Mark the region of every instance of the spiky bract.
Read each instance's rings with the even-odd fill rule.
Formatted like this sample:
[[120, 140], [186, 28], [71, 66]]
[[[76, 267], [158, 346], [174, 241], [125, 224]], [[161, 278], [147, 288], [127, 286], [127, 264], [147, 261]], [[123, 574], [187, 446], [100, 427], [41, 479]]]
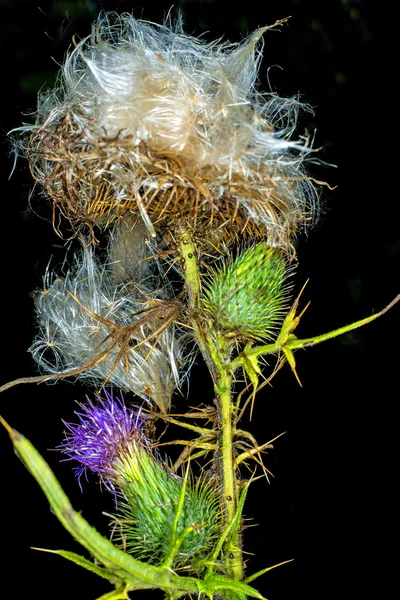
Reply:
[[287, 249], [298, 228], [313, 220], [316, 196], [312, 182], [305, 174], [303, 162], [310, 150], [308, 141], [292, 139], [299, 106], [297, 99], [283, 99], [272, 93], [262, 95], [255, 88], [260, 57], [257, 46], [266, 28], [258, 30], [240, 44], [210, 42], [184, 35], [179, 19], [172, 28], [136, 20], [130, 15], [102, 15], [93, 25], [92, 35], [78, 44], [63, 64], [56, 91], [40, 95], [36, 123], [19, 128], [26, 134], [19, 145], [27, 155], [34, 178], [42, 184], [56, 206], [70, 221], [75, 231], [83, 224], [106, 226], [118, 216], [128, 213], [140, 215], [153, 237], [158, 229], [172, 228], [177, 218], [188, 218], [199, 239], [208, 239], [211, 231], [217, 232], [226, 244], [239, 235], [260, 236], [273, 246]]
[[288, 273], [287, 262], [279, 252], [264, 243], [260, 242], [246, 250], [235, 259], [226, 261], [222, 266], [214, 270], [205, 286], [204, 293], [201, 302], [207, 315], [216, 325], [219, 331], [230, 337], [236, 337], [248, 340], [256, 339], [265, 340], [271, 339], [274, 331], [282, 320], [286, 312], [290, 286], [285, 283]]
[[101, 267], [95, 259], [93, 252], [90, 248], [75, 256], [75, 264], [64, 278], [47, 275], [44, 289], [36, 294], [37, 319], [40, 331], [30, 351], [42, 369], [54, 375], [70, 372], [74, 376], [88, 380], [98, 387], [110, 382], [124, 391], [130, 391], [157, 406], [163, 413], [169, 410], [173, 389], [179, 387], [190, 360], [190, 352], [184, 353], [184, 338], [178, 331], [174, 322], [181, 310], [179, 302], [167, 300], [168, 295], [162, 290], [151, 292], [130, 283], [115, 283], [113, 276], [115, 265]]
[[[148, 455], [144, 456], [137, 455], [137, 462], [130, 461], [128, 466], [130, 470], [132, 483], [123, 488], [126, 499], [122, 504], [118, 521], [120, 531], [120, 537], [127, 549], [144, 561], [155, 564], [163, 561], [170, 550], [174, 539], [182, 538], [182, 543], [178, 545], [176, 555], [173, 562], [176, 567], [183, 567], [189, 563], [192, 568], [199, 567], [201, 562], [211, 550], [221, 532], [221, 522], [218, 498], [214, 489], [201, 478], [194, 486], [189, 480], [183, 493], [183, 480], [171, 472], [166, 465], [161, 464]], [[181, 493], [185, 494], [174, 534], [174, 525]]]
[[215, 491], [201, 479], [193, 487], [190, 480], [183, 480], [171, 471], [165, 462], [151, 450], [150, 445], [143, 433], [144, 419], [140, 411], [128, 410], [122, 400], [116, 400], [107, 392], [104, 400], [98, 397], [96, 403], [89, 401], [87, 405], [80, 405], [82, 411], [76, 413], [80, 420], [79, 424], [66, 424], [67, 432], [61, 450], [69, 459], [78, 461], [81, 465], [75, 470], [79, 478], [85, 470], [97, 473], [106, 487], [118, 494], [117, 509], [118, 536], [133, 555], [152, 563], [160, 563], [170, 554], [174, 566], [197, 568], [210, 551], [220, 530], [219, 505]]

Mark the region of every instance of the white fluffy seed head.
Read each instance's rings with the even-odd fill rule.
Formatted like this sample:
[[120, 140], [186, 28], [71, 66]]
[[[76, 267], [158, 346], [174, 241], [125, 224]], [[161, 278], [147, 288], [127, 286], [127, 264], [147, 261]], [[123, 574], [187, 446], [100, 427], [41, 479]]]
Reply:
[[[250, 233], [262, 236], [272, 245], [287, 248], [298, 227], [312, 220], [315, 213], [316, 192], [303, 167], [304, 159], [311, 150], [306, 138], [293, 139], [299, 104], [296, 99], [283, 99], [272, 93], [263, 95], [256, 90], [256, 84], [260, 55], [258, 48], [265, 28], [256, 31], [240, 44], [210, 43], [183, 34], [180, 21], [172, 28], [136, 20], [130, 15], [102, 14], [93, 26], [92, 35], [80, 42], [67, 57], [60, 74], [58, 89], [40, 98], [36, 124], [22, 128], [29, 133], [27, 152], [35, 178], [43, 183], [50, 196], [76, 228], [81, 222], [107, 224], [115, 217], [130, 211], [141, 216], [152, 235], [171, 217], [192, 217], [200, 227], [252, 228]], [[68, 204], [64, 197], [68, 189]]]
[[[173, 321], [162, 331], [162, 319], [156, 316], [153, 320], [145, 320], [146, 309], [156, 311], [165, 305], [167, 315], [173, 314], [174, 304], [169, 309], [165, 296], [159, 293], [158, 299], [146, 290], [147, 302], [142, 301], [143, 297], [132, 284], [115, 284], [109, 267], [100, 267], [94, 257], [93, 251], [89, 248], [76, 256], [74, 265], [63, 279], [47, 272], [43, 290], [37, 292], [35, 300], [39, 330], [35, 341], [29, 350], [40, 367], [46, 372], [57, 375], [68, 371], [77, 370], [76, 377], [87, 380], [97, 387], [109, 382], [126, 392], [130, 391], [145, 400], [154, 404], [164, 413], [170, 408], [172, 391], [179, 387], [187, 371], [190, 355], [184, 347], [184, 336], [178, 332]], [[161, 333], [154, 335], [160, 327]]]
[[[132, 136], [134, 143], [146, 142], [152, 150], [184, 156], [200, 167], [213, 164], [221, 168], [240, 167], [233, 164], [237, 159], [241, 166], [277, 155], [283, 160], [285, 150], [296, 148], [306, 149], [301, 141], [290, 141], [298, 102], [270, 95], [266, 104], [263, 97], [256, 92], [255, 84], [260, 56], [254, 52], [264, 30], [258, 30], [241, 44], [207, 44], [198, 39], [184, 35], [178, 22], [177, 31], [165, 27], [139, 21], [128, 15], [123, 15], [112, 22], [105, 16], [94, 24], [92, 36], [79, 44], [67, 59], [63, 68], [64, 102], [78, 104], [83, 108], [83, 119], [96, 115], [90, 132], [102, 139], [116, 137], [122, 130], [125, 136]], [[279, 131], [273, 128], [273, 121], [280, 121]]]

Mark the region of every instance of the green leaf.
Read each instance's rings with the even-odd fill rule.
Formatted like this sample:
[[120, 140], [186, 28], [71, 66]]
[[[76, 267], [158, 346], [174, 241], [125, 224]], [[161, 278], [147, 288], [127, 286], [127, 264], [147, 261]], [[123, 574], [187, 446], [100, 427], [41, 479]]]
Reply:
[[290, 559], [274, 565], [270, 567], [265, 568], [257, 572], [245, 579], [244, 583], [248, 584], [264, 574], [278, 567], [282, 566], [291, 562], [295, 559]]
[[227, 538], [234, 539], [237, 535], [239, 531], [244, 504], [251, 481], [251, 479], [244, 487], [241, 493], [234, 518], [229, 525], [223, 532], [215, 547], [213, 552], [209, 558], [211, 565], [208, 570], [209, 576], [213, 571], [213, 565], [216, 564], [218, 557]]
[[238, 534], [241, 526], [241, 521], [244, 505], [250, 485], [252, 481], [252, 477], [244, 486], [240, 495], [235, 516], [234, 520], [232, 522], [232, 529], [230, 532], [231, 537], [235, 538]]
[[110, 541], [102, 536], [77, 512], [73, 508], [69, 500], [49, 466], [29, 441], [22, 435], [12, 428], [0, 417], [0, 421], [6, 428], [13, 443], [16, 453], [37, 481], [45, 494], [55, 514], [68, 532], [98, 560], [110, 573], [110, 578], [123, 580], [127, 590], [158, 588], [168, 591], [186, 593], [198, 593], [202, 583], [201, 580], [191, 577], [181, 577], [172, 573], [167, 569], [163, 569], [139, 561], [115, 547]]
[[250, 345], [247, 345], [240, 357], [239, 356], [243, 369], [249, 378], [253, 388], [252, 393], [252, 402], [250, 414], [251, 419], [253, 405], [256, 395], [257, 390], [259, 385], [259, 379], [258, 375], [262, 372], [260, 367], [258, 363], [258, 357], [246, 354], [246, 348]]
[[396, 303], [400, 301], [400, 293], [382, 310], [370, 316], [334, 330], [314, 337], [304, 339], [300, 339], [293, 337], [288, 340], [288, 345], [291, 349], [304, 348], [320, 343], [339, 336], [370, 323], [380, 317], [393, 307]]
[[240, 596], [238, 597], [243, 597], [248, 596], [262, 600], [265, 598], [254, 588], [245, 583], [229, 579], [219, 574], [210, 574], [204, 579], [202, 591], [208, 595], [211, 596], [217, 592], [222, 593], [228, 591], [234, 592]]
[[129, 600], [128, 589], [125, 585], [123, 588], [119, 588], [105, 594], [98, 598], [97, 600]]
[[86, 569], [103, 578], [110, 580], [110, 578], [115, 579], [115, 576], [105, 569], [99, 566], [88, 560], [84, 557], [80, 555], [73, 552], [61, 550], [54, 550], [38, 548], [32, 548], [32, 549], [58, 555]]

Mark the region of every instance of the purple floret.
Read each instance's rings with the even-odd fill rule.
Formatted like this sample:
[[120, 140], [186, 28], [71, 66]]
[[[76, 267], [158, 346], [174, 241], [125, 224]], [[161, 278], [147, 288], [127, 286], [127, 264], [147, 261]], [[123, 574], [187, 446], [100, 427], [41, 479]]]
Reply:
[[144, 418], [139, 410], [127, 409], [122, 399], [115, 398], [108, 392], [104, 390], [105, 398], [96, 397], [96, 402], [89, 400], [86, 405], [80, 404], [82, 411], [74, 413], [79, 417], [80, 423], [76, 424], [64, 423], [68, 430], [65, 434], [64, 443], [58, 448], [68, 456], [68, 460], [77, 460], [81, 465], [75, 469], [78, 479], [88, 470], [98, 474], [105, 483], [113, 484], [117, 475], [116, 469], [120, 456], [129, 452], [133, 445], [139, 443], [144, 446], [146, 442], [143, 432]]

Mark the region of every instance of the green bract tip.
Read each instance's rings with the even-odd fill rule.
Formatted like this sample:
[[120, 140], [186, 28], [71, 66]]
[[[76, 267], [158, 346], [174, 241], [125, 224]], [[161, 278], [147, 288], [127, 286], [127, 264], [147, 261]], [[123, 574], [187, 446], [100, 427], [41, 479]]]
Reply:
[[273, 332], [284, 317], [289, 297], [290, 286], [285, 283], [288, 274], [287, 263], [278, 251], [261, 242], [245, 251], [235, 259], [228, 261], [214, 272], [206, 286], [202, 301], [203, 308], [218, 326], [219, 330], [229, 337], [240, 337], [246, 339], [270, 340], [273, 336]]

